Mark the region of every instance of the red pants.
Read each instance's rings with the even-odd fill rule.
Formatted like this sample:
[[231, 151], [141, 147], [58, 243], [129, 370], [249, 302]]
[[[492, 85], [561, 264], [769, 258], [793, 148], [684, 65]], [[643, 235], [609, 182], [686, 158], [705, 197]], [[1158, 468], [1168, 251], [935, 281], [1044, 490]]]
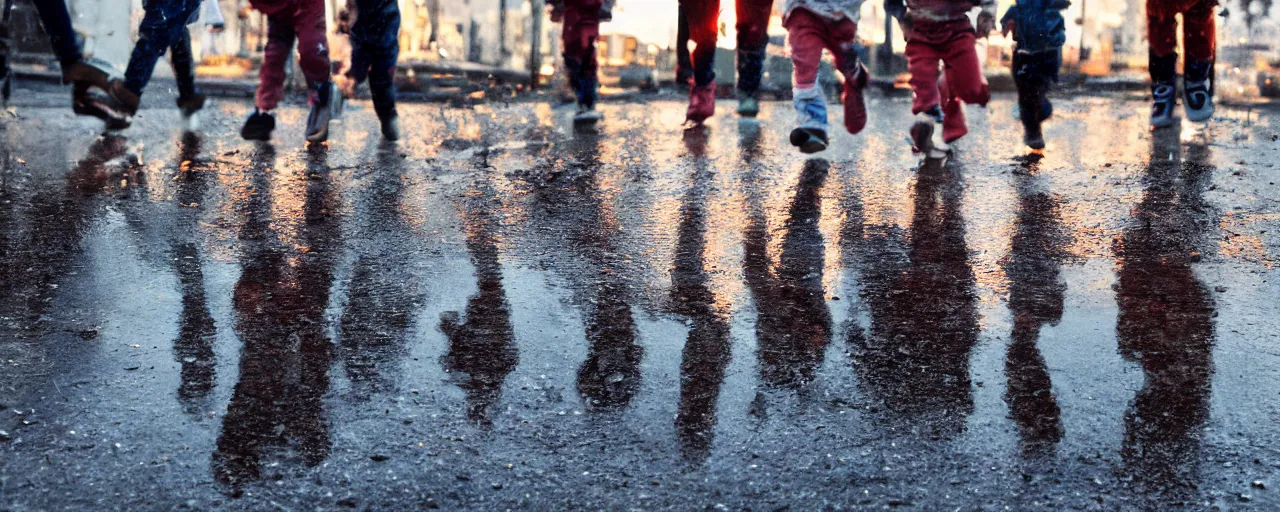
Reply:
[[[962, 101], [985, 106], [990, 98], [990, 90], [981, 69], [975, 47], [976, 35], [968, 19], [961, 23], [932, 24], [924, 28], [918, 20], [912, 30], [928, 29], [922, 32], [929, 37], [909, 37], [905, 51], [911, 76], [910, 83], [914, 92], [913, 113], [919, 113], [940, 105], [944, 114], [943, 139], [948, 142], [958, 139], [967, 133]], [[940, 63], [945, 69], [945, 78], [940, 71]]]
[[599, 15], [603, 0], [565, 0], [562, 36], [564, 57], [571, 72], [580, 76], [570, 76], [571, 80], [582, 78], [597, 79], [597, 57], [595, 44], [599, 36]]
[[[767, 31], [773, 4], [772, 0], [735, 0], [737, 43], [737, 48], [757, 48], [767, 43], [768, 36]], [[718, 20], [713, 20], [713, 23], [718, 25]]]
[[718, 37], [719, 0], [679, 0], [679, 7], [687, 22], [689, 34], [689, 40], [695, 44], [695, 48], [691, 53], [690, 57], [695, 83], [699, 85], [705, 85], [715, 79], [714, 66], [715, 49]]
[[1180, 13], [1183, 17], [1183, 40], [1185, 56], [1190, 60], [1204, 62], [1214, 60], [1216, 29], [1213, 10], [1217, 4], [1217, 0], [1147, 0], [1148, 37], [1151, 51], [1158, 56], [1166, 56], [1177, 52], [1177, 21], [1175, 16]]
[[858, 25], [847, 19], [836, 21], [821, 16], [804, 9], [795, 9], [789, 16], [786, 23], [794, 68], [793, 85], [800, 90], [815, 86], [823, 48], [827, 49], [834, 55], [836, 68], [843, 72], [858, 62], [853, 45]]
[[282, 98], [286, 64], [296, 38], [298, 42], [299, 63], [303, 74], [311, 88], [309, 99], [314, 103], [317, 93], [314, 86], [330, 81], [331, 66], [328, 51], [326, 31], [325, 0], [299, 0], [277, 1], [255, 0], [253, 6], [268, 16], [268, 37], [263, 61], [259, 74], [259, 85], [255, 99], [255, 106], [261, 110], [274, 109]]

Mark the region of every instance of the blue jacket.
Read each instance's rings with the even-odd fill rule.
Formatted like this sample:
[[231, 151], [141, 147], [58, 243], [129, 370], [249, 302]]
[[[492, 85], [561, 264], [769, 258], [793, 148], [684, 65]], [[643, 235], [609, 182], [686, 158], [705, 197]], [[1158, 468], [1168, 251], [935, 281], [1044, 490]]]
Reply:
[[1001, 20], [1001, 25], [1012, 21], [1015, 27], [1014, 37], [1018, 50], [1034, 53], [1059, 50], [1065, 42], [1065, 22], [1061, 11], [1066, 9], [1070, 4], [1070, 0], [1019, 0], [1008, 9]]

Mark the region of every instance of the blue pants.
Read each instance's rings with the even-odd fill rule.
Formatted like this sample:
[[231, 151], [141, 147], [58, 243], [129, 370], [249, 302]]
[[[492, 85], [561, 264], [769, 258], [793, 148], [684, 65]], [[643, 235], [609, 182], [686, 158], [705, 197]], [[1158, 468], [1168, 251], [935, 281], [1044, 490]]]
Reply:
[[158, 59], [168, 50], [181, 99], [195, 94], [194, 66], [190, 36], [187, 26], [197, 19], [201, 0], [143, 0], [145, 14], [138, 28], [139, 37], [125, 72], [125, 87], [139, 96], [150, 80]]
[[81, 49], [74, 31], [68, 10], [65, 3], [61, 1], [54, 1], [36, 0], [35, 4], [42, 24], [49, 37], [54, 51], [61, 64], [65, 66], [80, 60], [82, 56]]
[[[400, 18], [397, 10], [393, 15], [376, 17], [371, 14], [368, 18], [361, 15], [352, 31], [350, 40], [352, 45], [351, 66], [347, 75], [358, 83], [368, 80], [375, 111], [380, 119], [395, 115], [396, 95], [394, 80], [397, 67], [399, 44], [397, 39], [394, 35], [399, 33]], [[370, 37], [366, 36], [372, 30], [364, 30], [363, 23], [367, 23], [378, 28], [377, 36]]]
[[1057, 83], [1061, 64], [1061, 50], [1057, 49], [1034, 53], [1017, 52], [1015, 48], [1012, 65], [1014, 81], [1018, 91], [1020, 113], [1024, 123], [1039, 123], [1052, 115], [1052, 104], [1046, 96], [1052, 85]]

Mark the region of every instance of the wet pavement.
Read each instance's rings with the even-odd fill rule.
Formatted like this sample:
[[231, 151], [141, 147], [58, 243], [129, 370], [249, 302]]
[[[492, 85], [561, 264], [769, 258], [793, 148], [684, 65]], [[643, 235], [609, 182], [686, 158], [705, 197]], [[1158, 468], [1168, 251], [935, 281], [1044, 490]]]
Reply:
[[906, 150], [907, 100], [873, 98], [867, 134], [833, 136], [833, 149], [809, 159], [788, 147], [789, 104], [767, 103], [759, 122], [739, 122], [726, 101], [705, 130], [681, 131], [684, 105], [673, 101], [606, 105], [599, 130], [573, 130], [567, 108], [532, 103], [452, 109], [434, 105], [403, 105], [406, 141], [382, 143], [369, 108], [349, 111], [328, 145], [303, 146], [303, 108], [285, 109], [274, 145], [244, 142], [235, 134], [248, 102], [216, 102], [202, 138], [180, 135], [174, 109], [148, 109], [124, 136], [99, 137], [94, 122], [73, 118], [54, 95], [27, 96], [0, 131], [0, 510], [175, 509], [653, 509], [804, 510], [866, 508], [946, 509], [1269, 510], [1280, 508], [1280, 279], [1275, 267], [1280, 246], [1280, 119], [1273, 111], [1224, 108], [1212, 129], [1183, 128], [1151, 137], [1140, 99], [1084, 97], [1060, 101], [1044, 160], [1023, 160], [1010, 96], [969, 112], [972, 132], [953, 161], [921, 163]]

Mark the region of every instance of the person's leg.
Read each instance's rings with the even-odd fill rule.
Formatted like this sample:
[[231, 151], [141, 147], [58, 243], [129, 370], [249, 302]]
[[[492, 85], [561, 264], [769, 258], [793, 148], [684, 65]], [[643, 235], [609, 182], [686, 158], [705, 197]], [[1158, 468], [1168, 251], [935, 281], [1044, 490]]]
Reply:
[[689, 106], [686, 112], [686, 120], [695, 123], [699, 123], [713, 116], [715, 111], [715, 95], [716, 89], [714, 63], [718, 30], [719, 0], [681, 0], [680, 4], [687, 18], [691, 38], [696, 46], [691, 55], [694, 83], [690, 90]]
[[736, 28], [737, 32], [737, 88], [741, 94], [754, 97], [761, 84], [768, 40], [767, 30], [772, 6], [772, 0], [737, 0], [735, 5], [737, 18]]
[[329, 56], [326, 25], [325, 4], [324, 0], [299, 0], [296, 11], [292, 20], [297, 39], [298, 63], [310, 89], [309, 100], [313, 105], [323, 95], [328, 95], [322, 89], [329, 87], [332, 69], [332, 65]]
[[255, 97], [255, 107], [262, 111], [270, 111], [278, 105], [283, 96], [283, 90], [285, 78], [285, 67], [294, 42], [295, 34], [293, 26], [289, 21], [276, 16], [268, 17], [267, 42], [265, 46], [263, 60], [259, 73], [259, 84]]
[[1214, 110], [1212, 99], [1214, 88], [1214, 70], [1216, 29], [1214, 17], [1214, 8], [1217, 4], [1217, 0], [1198, 0], [1183, 12], [1183, 42], [1186, 58], [1184, 69], [1184, 105], [1189, 121], [1206, 121], [1212, 117]]
[[683, 8], [678, 6], [678, 19], [676, 49], [677, 64], [676, 77], [677, 84], [686, 84], [693, 76], [691, 56], [688, 46], [690, 39], [688, 21]]
[[50, 39], [55, 54], [61, 64], [64, 68], [82, 59], [82, 52], [73, 27], [68, 9], [64, 1], [38, 0], [34, 2], [43, 26]]
[[[565, 64], [571, 86], [575, 93], [580, 112], [585, 113], [594, 111], [597, 95], [597, 60], [595, 43], [599, 35], [598, 13], [601, 2], [594, 0], [569, 0], [566, 4], [564, 27], [562, 33]], [[596, 117], [592, 115], [590, 121]]]
[[394, 84], [398, 54], [398, 44], [392, 44], [378, 50], [372, 57], [368, 79], [375, 112], [381, 120], [396, 116], [396, 90]]
[[911, 77], [909, 81], [913, 93], [912, 114], [918, 114], [931, 110], [936, 107], [940, 108], [941, 100], [939, 85], [941, 55], [933, 45], [918, 41], [908, 41], [905, 50], [905, 55], [908, 61], [908, 67]]
[[1183, 23], [1183, 42], [1185, 55], [1188, 63], [1199, 62], [1212, 62], [1215, 57], [1216, 25], [1214, 17], [1214, 7], [1219, 3], [1215, 0], [1198, 0], [1182, 13]]
[[807, 153], [817, 152], [825, 149], [828, 141], [827, 131], [828, 125], [825, 97], [817, 82], [822, 50], [825, 44], [826, 21], [804, 9], [795, 9], [787, 19], [788, 41], [792, 49], [793, 71], [793, 103], [796, 113], [796, 127], [791, 134], [791, 143]]
[[144, 14], [138, 28], [138, 37], [125, 72], [124, 87], [135, 95], [140, 96], [151, 78], [157, 61], [174, 43], [180, 28], [186, 29], [181, 23], [186, 19], [181, 17], [184, 0], [145, 0], [144, 5]]
[[719, 0], [681, 0], [680, 5], [686, 17], [688, 24], [690, 38], [695, 45], [695, 49], [691, 52], [691, 62], [696, 86], [705, 86], [715, 80], [714, 62], [716, 45], [718, 37], [719, 7]]
[[943, 100], [944, 124], [943, 140], [949, 143], [964, 136], [967, 132], [963, 109], [964, 102], [984, 106], [990, 101], [990, 90], [982, 71], [980, 62], [975, 47], [976, 36], [971, 30], [958, 33], [950, 42], [944, 57], [946, 88], [947, 92], [941, 96]]
[[1150, 120], [1150, 125], [1152, 129], [1170, 126], [1174, 123], [1174, 110], [1176, 106], [1176, 92], [1175, 81], [1177, 59], [1176, 16], [1178, 12], [1175, 2], [1168, 0], [1147, 0], [1147, 23], [1149, 47], [1149, 61], [1148, 65], [1152, 88], [1153, 102]]
[[858, 134], [866, 125], [866, 112], [863, 91], [869, 80], [869, 72], [860, 60], [856, 45], [857, 24], [847, 19], [836, 21], [826, 21], [825, 45], [833, 55], [836, 69], [844, 76], [841, 101], [844, 108], [845, 127], [852, 134]]

